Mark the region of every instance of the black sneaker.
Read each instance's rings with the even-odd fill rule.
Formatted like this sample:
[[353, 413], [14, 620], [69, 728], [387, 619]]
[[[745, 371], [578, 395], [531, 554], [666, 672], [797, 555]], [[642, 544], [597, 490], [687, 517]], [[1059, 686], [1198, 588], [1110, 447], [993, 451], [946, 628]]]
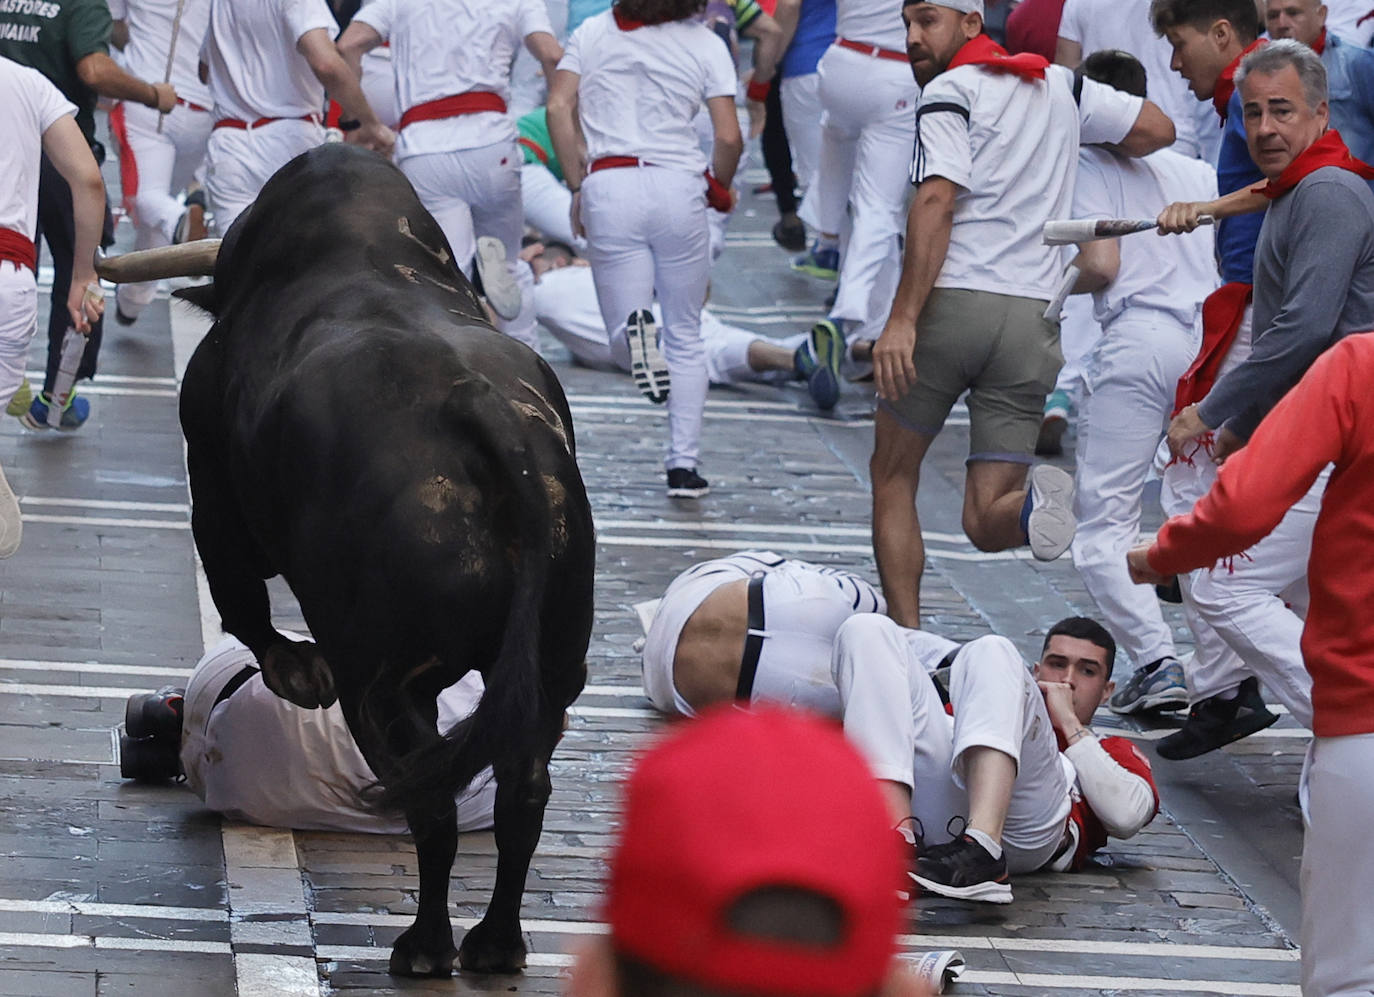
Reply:
[[152, 737], [177, 745], [179, 750], [184, 708], [184, 689], [166, 686], [153, 693], [142, 693], [131, 696], [126, 703], [125, 728], [127, 735], [132, 739]]
[[924, 889], [945, 897], [999, 904], [1011, 903], [1013, 898], [1004, 856], [995, 858], [980, 844], [966, 833], [947, 843], [930, 847], [917, 858], [917, 870], [911, 877]]
[[782, 217], [773, 227], [772, 234], [775, 241], [781, 248], [793, 252], [803, 252], [806, 248], [806, 226], [794, 213]]
[[667, 496], [674, 498], [698, 498], [705, 495], [709, 492], [709, 483], [698, 472], [695, 468], [674, 468], [667, 471]]
[[138, 320], [138, 316], [128, 316], [117, 303], [115, 311], [115, 318], [118, 325], [124, 327], [129, 327], [135, 324]]
[[120, 753], [120, 770], [122, 778], [148, 782], [174, 780], [182, 775], [178, 744], [154, 737], [133, 738], [124, 733], [119, 737]]
[[1259, 693], [1257, 678], [1251, 677], [1242, 682], [1237, 696], [1229, 701], [1214, 697], [1200, 702], [1192, 707], [1182, 727], [1176, 732], [1160, 740], [1156, 746], [1157, 754], [1168, 760], [1182, 760], [1197, 757], [1267, 728], [1278, 720], [1278, 716], [1268, 709]]

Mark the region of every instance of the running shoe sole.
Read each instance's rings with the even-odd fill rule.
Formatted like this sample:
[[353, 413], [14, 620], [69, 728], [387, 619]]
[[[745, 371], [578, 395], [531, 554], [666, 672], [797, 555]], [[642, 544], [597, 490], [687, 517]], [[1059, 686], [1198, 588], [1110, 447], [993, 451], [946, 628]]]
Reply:
[[810, 333], [811, 354], [815, 362], [815, 367], [808, 378], [808, 391], [817, 407], [824, 411], [832, 410], [838, 401], [840, 393], [840, 365], [845, 349], [844, 337], [834, 323], [828, 320], [822, 320], [813, 326]]
[[987, 881], [963, 887], [958, 887], [927, 879], [913, 872], [909, 874], [913, 880], [928, 892], [955, 899], [997, 904], [1010, 904], [1013, 900], [1012, 890], [1008, 882]]
[[1189, 696], [1186, 688], [1171, 687], [1160, 692], [1140, 697], [1127, 704], [1119, 704], [1109, 701], [1108, 707], [1111, 712], [1122, 715], [1153, 711], [1175, 711], [1187, 708]]
[[661, 352], [658, 340], [658, 332], [651, 312], [645, 308], [632, 313], [628, 319], [625, 333], [630, 352], [631, 372], [636, 387], [647, 400], [654, 404], [662, 404], [667, 401], [670, 389], [670, 377], [666, 361]]
[[1167, 760], [1185, 760], [1200, 756], [1259, 732], [1277, 722], [1278, 715], [1266, 710], [1262, 713], [1254, 713], [1229, 726], [1223, 737], [1204, 740], [1202, 735], [1190, 735], [1183, 729], [1160, 740], [1156, 746], [1156, 753]]
[[502, 319], [512, 320], [519, 316], [523, 302], [521, 290], [507, 267], [507, 251], [501, 240], [490, 236], [484, 236], [477, 239], [476, 265], [480, 275], [486, 298], [495, 313]]
[[17, 498], [7, 482], [2, 468], [0, 468], [0, 559], [8, 558], [18, 551], [22, 540], [22, 524], [21, 511]]
[[805, 274], [823, 280], [836, 281], [839, 275], [837, 269], [825, 268], [812, 263], [794, 263], [790, 266], [793, 271]]
[[1076, 521], [1072, 512], [1075, 488], [1073, 477], [1060, 468], [1044, 463], [1031, 468], [1029, 481], [1032, 497], [1032, 508], [1028, 521], [1028, 541], [1034, 558], [1043, 561], [1053, 561], [1068, 550], [1076, 531]]
[[710, 489], [709, 486], [695, 488], [679, 487], [671, 487], [666, 490], [667, 497], [674, 498], [699, 498], [709, 494]]

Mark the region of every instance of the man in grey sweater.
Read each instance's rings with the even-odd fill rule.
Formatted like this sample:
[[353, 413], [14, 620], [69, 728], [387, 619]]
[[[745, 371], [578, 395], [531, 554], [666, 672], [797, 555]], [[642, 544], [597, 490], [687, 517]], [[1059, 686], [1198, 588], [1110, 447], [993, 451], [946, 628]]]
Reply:
[[[1262, 190], [1270, 200], [1254, 256], [1254, 340], [1212, 349], [1220, 367], [1210, 371], [1199, 361], [1189, 375], [1216, 380], [1201, 401], [1185, 406], [1170, 424], [1169, 445], [1178, 460], [1220, 462], [1245, 443], [1259, 422], [1323, 352], [1346, 334], [1374, 329], [1374, 194], [1367, 183], [1374, 171], [1351, 157], [1337, 132], [1329, 131], [1326, 73], [1319, 56], [1298, 41], [1281, 39], [1248, 54], [1237, 71], [1250, 155], [1269, 182]], [[1325, 473], [1275, 530], [1229, 570], [1197, 571], [1184, 580], [1185, 608], [1191, 618], [1210, 625], [1234, 654], [1200, 654], [1187, 673], [1194, 704], [1183, 729], [1169, 740], [1166, 757], [1193, 757], [1274, 722], [1253, 692], [1240, 684], [1256, 676], [1304, 723], [1310, 718], [1310, 685], [1298, 646], [1303, 622], [1290, 606], [1305, 604], [1305, 578], [1312, 530], [1326, 480]], [[1205, 493], [1212, 474], [1185, 476]], [[1190, 503], [1202, 492], [1165, 497]]]

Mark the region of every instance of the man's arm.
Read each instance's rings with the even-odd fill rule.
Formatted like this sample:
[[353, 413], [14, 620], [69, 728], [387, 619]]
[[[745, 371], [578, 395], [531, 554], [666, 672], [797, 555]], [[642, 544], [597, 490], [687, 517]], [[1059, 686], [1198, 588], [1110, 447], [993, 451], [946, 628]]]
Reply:
[[322, 28], [312, 28], [300, 36], [296, 45], [298, 51], [307, 62], [315, 76], [324, 86], [332, 99], [338, 102], [346, 118], [359, 121], [361, 125], [350, 140], [386, 155], [390, 155], [395, 139], [394, 134], [380, 122], [363, 93], [359, 79], [336, 47], [328, 32]]
[[1133, 157], [1142, 157], [1172, 145], [1176, 137], [1174, 125], [1172, 121], [1159, 107], [1149, 100], [1145, 100], [1134, 124], [1125, 137], [1111, 147], [1125, 155]]
[[954, 182], [941, 176], [933, 176], [921, 183], [909, 209], [902, 273], [889, 317], [873, 349], [874, 374], [878, 393], [883, 400], [896, 401], [903, 397], [915, 383], [916, 373], [912, 356], [917, 336], [917, 321], [945, 261], [952, 229], [957, 186]]
[[111, 43], [122, 52], [127, 47], [129, 40], [129, 31], [127, 21], [123, 19], [113, 19], [111, 29]]
[[1056, 64], [1063, 65], [1071, 69], [1076, 69], [1082, 61], [1082, 45], [1078, 42], [1070, 40], [1060, 35], [1056, 41], [1054, 60]]
[[335, 43], [340, 55], [356, 78], [361, 79], [361, 60], [363, 55], [381, 45], [385, 39], [375, 28], [355, 16]]
[[708, 97], [707, 104], [714, 135], [711, 171], [713, 176], [727, 189], [732, 183], [744, 146], [733, 96]]
[[528, 34], [524, 40], [525, 47], [531, 55], [540, 63], [542, 73], [546, 81], [551, 80], [557, 70], [557, 66], [563, 55], [563, 48], [552, 34], [541, 31]]
[[101, 96], [116, 100], [131, 100], [164, 113], [171, 112], [178, 96], [170, 83], [148, 83], [126, 72], [106, 52], [93, 52], [80, 59], [76, 64], [76, 72], [81, 81]]
[[766, 83], [772, 80], [776, 72], [778, 64], [789, 40], [777, 20], [763, 12], [744, 30], [743, 34], [754, 41], [753, 70], [753, 82]]
[[44, 132], [42, 138], [43, 151], [71, 188], [75, 236], [72, 264], [72, 275], [67, 306], [72, 325], [81, 333], [90, 333], [90, 323], [100, 318], [104, 308], [104, 300], [94, 268], [95, 255], [101, 238], [105, 208], [105, 192], [99, 168], [80, 128], [71, 115], [63, 115]]
[[1150, 822], [1159, 808], [1153, 785], [1146, 777], [1127, 768], [1113, 756], [1095, 734], [1090, 733], [1077, 738], [1065, 750], [1065, 755], [1073, 763], [1083, 797], [1108, 834], [1119, 839], [1127, 839], [1134, 836]]
[[546, 121], [554, 151], [563, 172], [566, 184], [573, 194], [570, 210], [570, 218], [574, 234], [584, 236], [585, 232], [580, 219], [580, 191], [587, 169], [585, 140], [581, 130], [578, 109], [578, 93], [580, 74], [559, 68], [550, 80], [548, 101], [546, 108]]
[[1078, 244], [1079, 251], [1072, 264], [1080, 269], [1080, 275], [1072, 290], [1073, 294], [1091, 293], [1105, 289], [1115, 281], [1120, 268], [1120, 247], [1118, 239], [1103, 239]]
[[1270, 201], [1261, 193], [1255, 193], [1249, 184], [1211, 201], [1195, 202], [1176, 202], [1167, 206], [1157, 217], [1157, 233], [1162, 236], [1192, 232], [1198, 227], [1200, 216], [1209, 215], [1216, 221], [1237, 216], [1266, 210]]

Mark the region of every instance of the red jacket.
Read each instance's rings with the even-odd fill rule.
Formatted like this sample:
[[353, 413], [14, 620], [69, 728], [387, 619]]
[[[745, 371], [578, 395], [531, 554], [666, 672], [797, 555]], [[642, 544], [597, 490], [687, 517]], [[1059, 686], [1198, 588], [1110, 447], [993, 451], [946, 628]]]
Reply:
[[1313, 679], [1314, 734], [1327, 737], [1374, 733], [1374, 515], [1374, 333], [1350, 335], [1324, 353], [1259, 426], [1248, 445], [1225, 462], [1214, 485], [1188, 515], [1168, 520], [1148, 554], [1151, 568], [1168, 575], [1214, 565], [1219, 559], [1245, 551], [1273, 530], [1290, 506], [1303, 496], [1327, 464], [1335, 464], [1316, 523], [1308, 569], [1310, 603], [1302, 639], [1303, 658]]

